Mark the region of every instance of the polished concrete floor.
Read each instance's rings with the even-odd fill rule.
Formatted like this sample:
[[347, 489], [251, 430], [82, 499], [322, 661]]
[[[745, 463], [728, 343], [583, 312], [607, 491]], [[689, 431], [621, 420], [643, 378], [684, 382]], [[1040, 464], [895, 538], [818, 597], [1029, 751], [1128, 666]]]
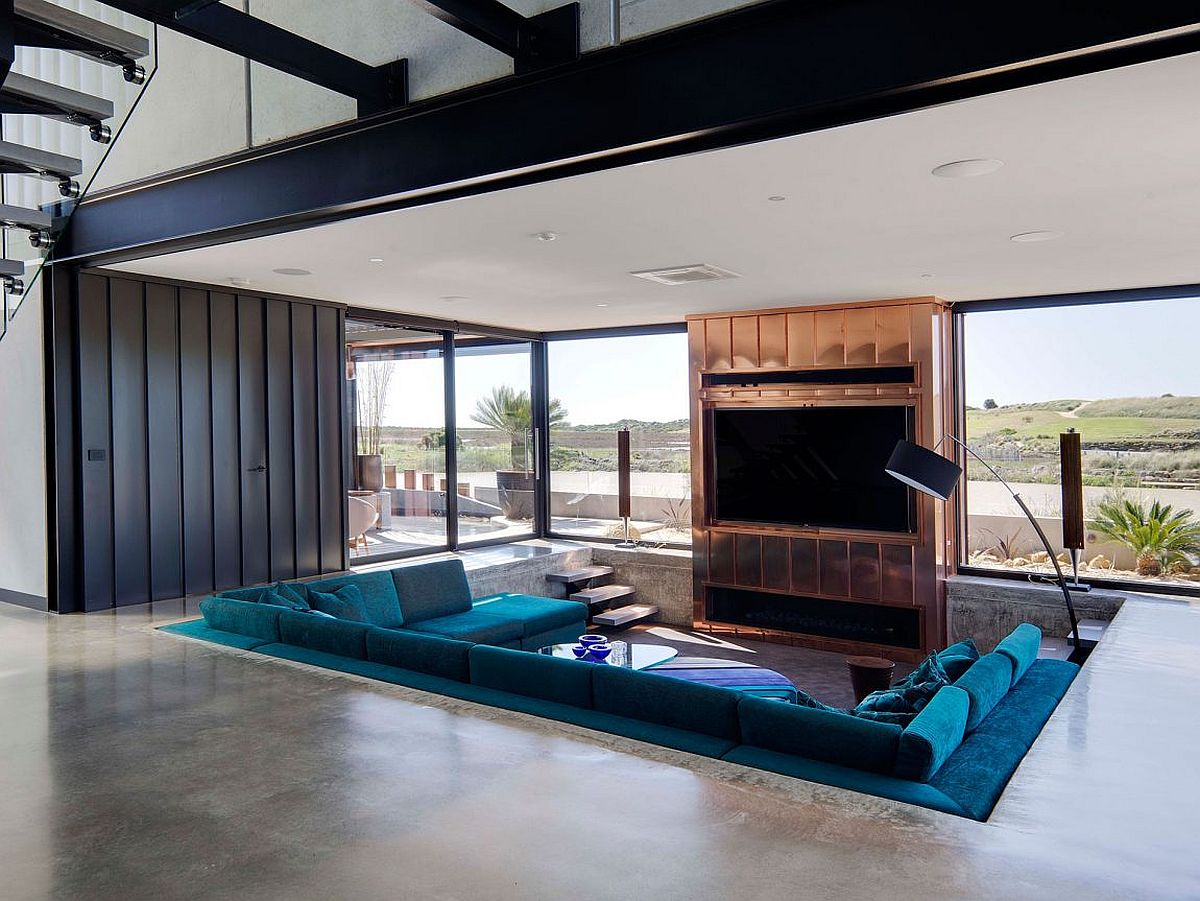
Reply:
[[0, 604], [0, 899], [453, 899], [1138, 898], [1200, 897], [1200, 784], [1196, 777], [1200, 727], [1200, 607], [1130, 601], [1027, 758], [988, 823], [983, 824], [486, 708], [222, 649], [152, 631], [151, 624], [179, 618], [178, 607], [59, 619]]

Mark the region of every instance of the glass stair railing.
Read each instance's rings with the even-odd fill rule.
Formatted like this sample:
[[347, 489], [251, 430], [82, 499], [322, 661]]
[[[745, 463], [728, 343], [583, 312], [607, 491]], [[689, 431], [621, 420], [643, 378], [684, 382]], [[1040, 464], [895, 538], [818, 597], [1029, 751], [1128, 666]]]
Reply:
[[80, 200], [87, 195], [129, 117], [150, 82], [157, 65], [157, 33], [153, 25], [90, 0], [13, 0], [12, 27], [14, 47], [12, 63], [0, 57], [0, 191], [0, 282], [3, 286], [3, 303], [0, 315], [0, 341], [25, 298], [37, 289], [43, 264]]

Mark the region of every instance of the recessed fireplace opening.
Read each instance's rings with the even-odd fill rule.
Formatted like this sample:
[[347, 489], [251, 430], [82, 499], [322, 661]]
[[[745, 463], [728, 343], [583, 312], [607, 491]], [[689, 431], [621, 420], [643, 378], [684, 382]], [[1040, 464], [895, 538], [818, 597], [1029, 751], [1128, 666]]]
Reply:
[[709, 621], [781, 632], [799, 633], [824, 638], [909, 649], [921, 649], [921, 629], [920, 612], [917, 608], [892, 606], [769, 592], [711, 586], [707, 588], [706, 617]]

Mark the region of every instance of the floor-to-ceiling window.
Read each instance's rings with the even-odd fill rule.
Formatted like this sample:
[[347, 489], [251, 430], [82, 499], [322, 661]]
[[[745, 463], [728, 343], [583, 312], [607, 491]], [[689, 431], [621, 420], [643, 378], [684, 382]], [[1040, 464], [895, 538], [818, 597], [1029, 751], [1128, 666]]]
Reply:
[[527, 341], [505, 341], [461, 334], [454, 341], [455, 414], [457, 430], [457, 528], [459, 545], [530, 536], [536, 532], [537, 489], [531, 355], [533, 346]]
[[[1085, 539], [1080, 576], [1086, 579], [1140, 582], [1167, 588], [1200, 588], [1200, 368], [1195, 357], [1200, 330], [1200, 298], [1000, 309], [979, 308], [963, 314], [961, 343], [966, 435], [970, 447], [990, 462], [1019, 491], [1056, 546], [1062, 535], [1059, 434], [1071, 429], [1081, 433], [1084, 491]], [[1051, 566], [1034, 533], [1007, 492], [976, 460], [968, 461], [964, 564], [981, 569], [1026, 574], [1048, 573]]]
[[348, 396], [354, 453], [347, 514], [351, 559], [376, 558], [447, 547], [445, 480], [447, 467], [443, 338], [440, 332], [391, 327], [349, 318], [346, 325]]
[[622, 429], [630, 431], [630, 507], [632, 536], [646, 544], [678, 545], [691, 543], [691, 514], [687, 334], [677, 331], [666, 333], [604, 336], [548, 341], [548, 386], [550, 409], [550, 529], [553, 534], [590, 539], [624, 538], [624, 524], [618, 517], [617, 433]]

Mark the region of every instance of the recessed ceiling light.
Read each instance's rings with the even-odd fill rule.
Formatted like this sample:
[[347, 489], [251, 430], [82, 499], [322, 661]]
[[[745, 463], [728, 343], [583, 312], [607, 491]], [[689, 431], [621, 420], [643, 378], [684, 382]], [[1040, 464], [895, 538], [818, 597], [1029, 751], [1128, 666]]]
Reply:
[[551, 231], [544, 231], [536, 233], [531, 236], [539, 241], [544, 242], [550, 242], [554, 241], [559, 237], [558, 233]]
[[368, 262], [378, 264], [384, 262], [384, 259], [379, 257], [372, 257], [368, 259]]
[[782, 195], [770, 195], [767, 199], [772, 202], [781, 202], [787, 200], [786, 196]]
[[597, 303], [596, 306], [600, 308], [606, 308], [610, 305], [607, 303]]
[[987, 158], [977, 158], [949, 162], [938, 166], [931, 170], [932, 175], [944, 178], [966, 178], [982, 176], [993, 173], [1005, 164], [1000, 160]]
[[271, 270], [277, 274], [291, 276], [306, 276], [311, 275], [311, 271], [301, 268], [284, 267]]
[[236, 276], [229, 276], [227, 280], [233, 285], [241, 287], [249, 286], [251, 283], [248, 278]]
[[931, 279], [935, 276], [931, 273], [924, 273], [919, 276], [923, 279]]
[[1063, 237], [1064, 232], [1056, 230], [1036, 230], [1028, 232], [1016, 234], [1010, 237], [1011, 241], [1019, 243], [1032, 243], [1050, 241]]

